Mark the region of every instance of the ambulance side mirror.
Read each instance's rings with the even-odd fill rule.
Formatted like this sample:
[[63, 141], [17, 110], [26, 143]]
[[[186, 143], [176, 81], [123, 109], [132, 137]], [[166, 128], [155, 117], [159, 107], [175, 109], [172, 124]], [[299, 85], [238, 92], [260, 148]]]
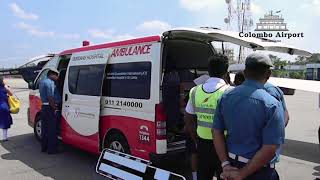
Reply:
[[32, 82], [28, 82], [28, 88], [34, 90], [35, 90], [35, 84]]

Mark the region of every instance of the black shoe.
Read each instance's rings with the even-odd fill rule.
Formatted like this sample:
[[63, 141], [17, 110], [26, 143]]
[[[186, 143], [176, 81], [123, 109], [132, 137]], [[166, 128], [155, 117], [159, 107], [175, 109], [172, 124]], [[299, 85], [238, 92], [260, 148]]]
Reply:
[[48, 152], [49, 155], [56, 154], [58, 154], [58, 151], [51, 151], [53, 152]]
[[47, 152], [47, 149], [41, 149], [41, 152]]
[[58, 152], [48, 152], [48, 155], [53, 155], [58, 154]]

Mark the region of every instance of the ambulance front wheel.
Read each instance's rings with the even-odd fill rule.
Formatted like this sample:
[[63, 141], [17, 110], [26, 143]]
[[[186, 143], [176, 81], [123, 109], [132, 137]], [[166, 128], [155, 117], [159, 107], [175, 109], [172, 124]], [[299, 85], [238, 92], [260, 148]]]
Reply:
[[34, 132], [36, 139], [40, 141], [41, 139], [41, 119], [39, 118], [37, 118], [35, 123], [34, 126]]
[[105, 144], [105, 148], [108, 148], [117, 151], [127, 154], [130, 154], [130, 149], [127, 141], [125, 137], [120, 133], [112, 133], [107, 139]]
[[320, 125], [318, 131], [318, 135], [319, 145], [320, 143]]

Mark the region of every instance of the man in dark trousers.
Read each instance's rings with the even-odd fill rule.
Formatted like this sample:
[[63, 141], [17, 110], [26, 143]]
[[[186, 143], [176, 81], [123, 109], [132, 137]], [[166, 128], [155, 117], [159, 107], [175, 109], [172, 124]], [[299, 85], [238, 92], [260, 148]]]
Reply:
[[55, 68], [50, 68], [48, 72], [47, 77], [40, 82], [39, 87], [40, 94], [42, 103], [41, 118], [42, 122], [41, 123], [41, 151], [44, 152], [48, 152], [48, 154], [53, 154], [57, 153], [57, 147], [58, 143], [57, 134], [57, 118], [55, 114], [57, 109], [57, 105], [56, 102], [55, 97], [57, 94], [58, 90], [55, 84], [55, 81], [57, 81], [59, 73], [58, 70], [54, 69]]
[[[268, 56], [261, 54], [255, 53], [248, 56], [245, 63], [246, 67], [244, 72], [246, 80], [243, 84], [224, 94], [220, 100], [215, 113], [213, 129], [214, 137], [214, 144], [219, 157], [222, 163], [223, 172], [221, 175], [224, 179], [243, 180], [241, 179], [254, 180], [278, 180], [279, 177], [275, 168], [275, 163], [279, 154], [276, 152], [284, 142], [284, 130], [285, 126], [284, 119], [284, 110], [280, 102], [272, 96], [264, 89], [264, 85], [270, 77], [271, 73], [270, 67], [272, 66], [271, 60]], [[226, 137], [224, 135], [224, 130], [228, 133]]]
[[[228, 90], [230, 86], [223, 80], [227, 77], [228, 63], [228, 58], [223, 55], [213, 55], [209, 60], [208, 66], [208, 70], [210, 77], [204, 84], [201, 84], [191, 89], [188, 103], [186, 107], [186, 128], [197, 147], [198, 161], [198, 165], [197, 180], [211, 180], [215, 174], [220, 180], [219, 176], [222, 170], [221, 168], [219, 159], [214, 148], [212, 139], [216, 138], [212, 134], [211, 129], [213, 121], [214, 112], [216, 108], [218, 100], [226, 90]], [[193, 128], [196, 127], [196, 130]]]

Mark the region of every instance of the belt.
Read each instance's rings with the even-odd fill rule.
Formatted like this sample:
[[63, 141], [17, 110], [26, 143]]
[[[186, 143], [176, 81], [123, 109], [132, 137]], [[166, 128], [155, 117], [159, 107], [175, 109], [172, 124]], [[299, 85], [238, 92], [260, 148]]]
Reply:
[[41, 104], [43, 105], [49, 105], [49, 102], [45, 102], [43, 103]]
[[[229, 158], [230, 158], [237, 161], [244, 163], [247, 163], [251, 160], [241, 156], [239, 156], [235, 154], [229, 152], [229, 154], [228, 152]], [[272, 164], [268, 164], [263, 167], [266, 167], [272, 168], [274, 169], [275, 167], [275, 163], [270, 163]]]

